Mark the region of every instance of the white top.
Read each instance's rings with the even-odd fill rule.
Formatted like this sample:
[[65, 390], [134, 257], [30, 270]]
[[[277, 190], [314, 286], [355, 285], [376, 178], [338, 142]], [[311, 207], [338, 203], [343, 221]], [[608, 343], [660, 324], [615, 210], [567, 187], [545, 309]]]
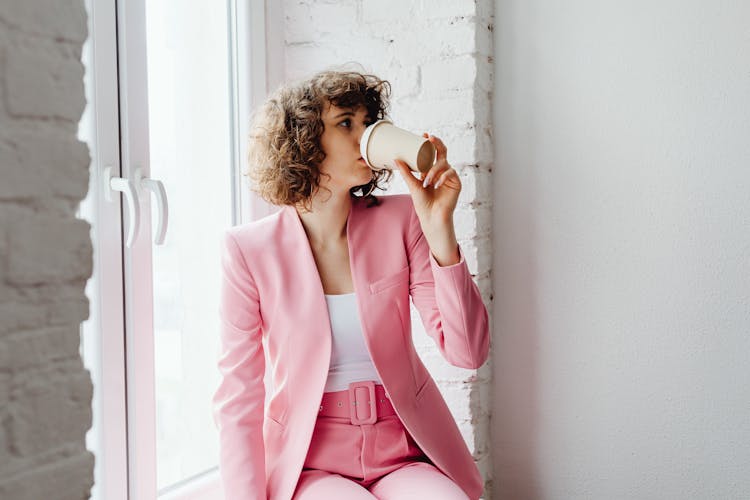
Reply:
[[355, 293], [347, 294], [325, 295], [329, 313], [332, 333], [332, 350], [328, 376], [324, 390], [326, 392], [347, 390], [350, 382], [372, 380], [378, 383], [382, 383], [376, 371], [366, 346], [358, 312]]

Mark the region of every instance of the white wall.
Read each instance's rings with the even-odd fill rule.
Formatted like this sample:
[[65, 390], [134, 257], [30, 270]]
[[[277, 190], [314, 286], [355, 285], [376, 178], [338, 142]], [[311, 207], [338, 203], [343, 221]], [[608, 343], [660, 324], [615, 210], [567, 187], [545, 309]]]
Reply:
[[750, 2], [682, 0], [651, 2], [499, 0], [495, 1], [495, 140], [493, 265], [495, 298], [494, 392], [492, 436], [495, 499], [750, 499], [750, 156]]

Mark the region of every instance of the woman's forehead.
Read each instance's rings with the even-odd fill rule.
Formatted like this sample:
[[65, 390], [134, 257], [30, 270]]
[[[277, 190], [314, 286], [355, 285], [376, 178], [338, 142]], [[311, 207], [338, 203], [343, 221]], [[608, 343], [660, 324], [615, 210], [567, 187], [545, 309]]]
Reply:
[[365, 106], [361, 104], [354, 106], [344, 107], [340, 107], [328, 101], [327, 106], [324, 110], [324, 116], [331, 118], [339, 116], [337, 115], [346, 114], [357, 113], [362, 111], [366, 111]]

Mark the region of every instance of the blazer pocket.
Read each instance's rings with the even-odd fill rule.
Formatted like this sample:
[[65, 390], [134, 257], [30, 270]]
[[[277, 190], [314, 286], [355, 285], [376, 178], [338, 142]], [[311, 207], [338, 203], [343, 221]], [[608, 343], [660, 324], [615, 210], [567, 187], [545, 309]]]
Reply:
[[277, 393], [270, 400], [268, 406], [265, 410], [265, 415], [267, 419], [280, 426], [285, 427], [288, 405], [284, 403], [286, 399], [286, 393]]
[[265, 415], [266, 420], [282, 429], [286, 426], [282, 423], [281, 423], [277, 416], [275, 417], [269, 414]]
[[410, 269], [408, 265], [407, 266], [394, 273], [379, 279], [373, 282], [369, 285], [372, 294], [378, 293], [387, 289], [404, 283], [408, 285], [409, 279], [409, 273]]

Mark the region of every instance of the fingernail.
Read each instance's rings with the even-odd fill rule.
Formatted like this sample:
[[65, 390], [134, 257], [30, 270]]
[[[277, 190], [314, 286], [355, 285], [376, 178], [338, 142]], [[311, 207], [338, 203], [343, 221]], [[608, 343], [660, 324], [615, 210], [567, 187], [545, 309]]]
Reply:
[[434, 186], [435, 190], [436, 189], [441, 185], [442, 181], [443, 180], [439, 180]]

